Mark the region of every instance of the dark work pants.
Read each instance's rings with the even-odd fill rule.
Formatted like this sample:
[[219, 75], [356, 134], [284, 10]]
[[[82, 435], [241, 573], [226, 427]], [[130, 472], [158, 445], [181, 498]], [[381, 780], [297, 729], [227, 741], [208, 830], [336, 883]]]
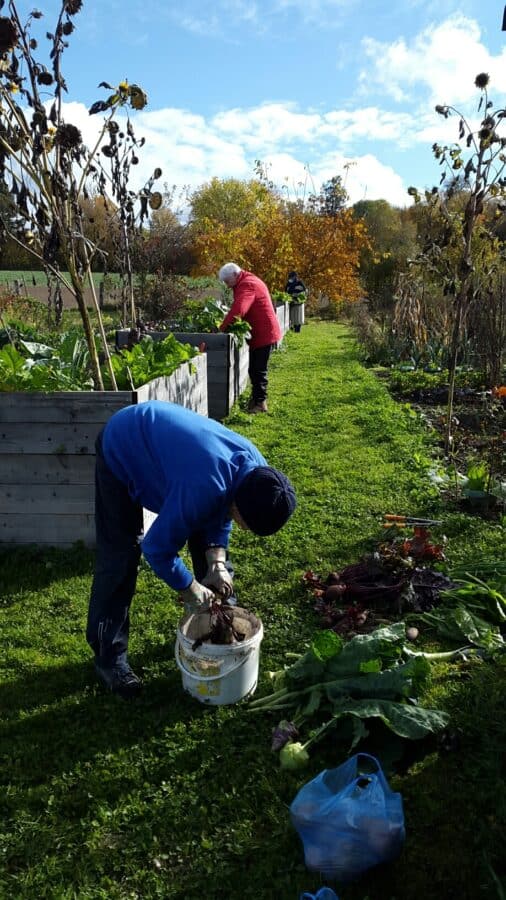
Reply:
[[249, 350], [249, 367], [248, 372], [252, 387], [252, 399], [253, 403], [259, 404], [263, 402], [267, 399], [268, 375], [268, 365], [271, 352], [275, 345], [271, 344]]
[[[96, 442], [95, 496], [96, 550], [95, 570], [89, 606], [86, 637], [96, 656], [103, 664], [108, 665], [126, 659], [129, 633], [129, 610], [135, 590], [141, 552], [140, 543], [143, 527], [142, 507], [132, 500], [125, 485], [116, 478], [106, 464], [102, 450], [102, 432]], [[207, 566], [205, 555], [207, 547], [202, 532], [197, 532], [190, 536], [188, 546], [191, 556], [195, 578], [199, 581], [205, 577]], [[233, 566], [227, 562], [227, 567], [233, 577]]]

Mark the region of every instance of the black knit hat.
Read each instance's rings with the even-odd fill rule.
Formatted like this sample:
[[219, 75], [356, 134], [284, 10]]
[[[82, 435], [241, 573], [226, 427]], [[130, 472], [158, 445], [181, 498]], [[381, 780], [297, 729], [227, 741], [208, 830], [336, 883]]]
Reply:
[[287, 521], [296, 507], [296, 498], [294, 489], [287, 477], [275, 468], [267, 466], [257, 466], [242, 481], [234, 497], [234, 501], [241, 516], [248, 528], [256, 534], [263, 536], [270, 535], [278, 531]]

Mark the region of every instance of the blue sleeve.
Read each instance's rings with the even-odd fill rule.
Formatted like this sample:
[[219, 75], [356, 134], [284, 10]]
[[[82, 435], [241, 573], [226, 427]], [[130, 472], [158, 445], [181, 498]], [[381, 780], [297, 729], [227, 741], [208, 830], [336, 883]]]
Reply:
[[227, 548], [228, 547], [232, 526], [232, 520], [228, 520], [225, 522], [221, 521], [210, 522], [204, 530], [205, 539], [208, 545], [215, 545]]
[[209, 544], [216, 544], [224, 547], [228, 547], [232, 521], [222, 516], [210, 516], [208, 505], [202, 495], [198, 496], [193, 490], [187, 493], [183, 489], [173, 492], [167, 497], [163, 506], [142, 542], [142, 551], [147, 561], [157, 576], [175, 590], [185, 590], [191, 583], [193, 576], [180, 557], [179, 552], [184, 546], [194, 531], [202, 530]]
[[185, 590], [191, 583], [193, 576], [179, 556], [179, 551], [184, 545], [188, 537], [185, 529], [175, 523], [168, 504], [165, 504], [148, 531], [141, 545], [144, 556], [156, 575], [170, 586], [176, 590]]

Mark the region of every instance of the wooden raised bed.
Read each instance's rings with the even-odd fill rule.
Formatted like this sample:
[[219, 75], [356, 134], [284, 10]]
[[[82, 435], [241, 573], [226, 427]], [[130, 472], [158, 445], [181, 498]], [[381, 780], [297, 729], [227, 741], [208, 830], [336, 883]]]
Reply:
[[[246, 343], [239, 349], [232, 335], [223, 333], [173, 332], [176, 339], [182, 343], [187, 343], [194, 347], [206, 344], [208, 413], [209, 417], [221, 420], [229, 414], [232, 407], [248, 384], [248, 369], [249, 353]], [[116, 334], [116, 346], [120, 349], [127, 345], [129, 330], [118, 330]], [[161, 331], [149, 331], [146, 333], [155, 340], [162, 340], [169, 333]]]
[[[154, 399], [172, 401], [207, 416], [207, 361], [204, 353], [191, 360], [191, 366], [185, 362], [170, 376], [154, 380], [134, 391], [78, 392], [0, 392], [0, 545], [34, 544], [67, 547], [78, 541], [94, 545], [94, 474], [95, 440], [101, 428], [114, 412], [128, 405]], [[153, 518], [152, 514], [145, 513], [145, 529]]]
[[276, 304], [276, 315], [282, 331], [282, 339], [290, 328], [290, 304], [287, 302], [279, 304]]

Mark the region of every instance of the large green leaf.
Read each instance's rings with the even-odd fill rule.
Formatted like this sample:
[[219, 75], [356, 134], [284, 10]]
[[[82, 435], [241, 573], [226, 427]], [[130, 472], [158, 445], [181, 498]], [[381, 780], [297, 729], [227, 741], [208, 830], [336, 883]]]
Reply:
[[335, 718], [350, 715], [361, 719], [374, 718], [380, 718], [388, 728], [400, 736], [409, 739], [420, 739], [431, 733], [442, 730], [448, 724], [449, 716], [442, 711], [385, 700], [370, 700], [344, 702], [335, 709]]
[[355, 675], [372, 670], [379, 671], [400, 659], [405, 638], [405, 625], [401, 622], [384, 628], [380, 628], [367, 635], [357, 635], [349, 641], [343, 644], [340, 651], [335, 644], [336, 651], [324, 658], [316, 637], [312, 648], [285, 671], [285, 683], [292, 689], [301, 689], [310, 685], [333, 680], [338, 678]]
[[366, 673], [353, 677], [339, 679], [326, 683], [325, 687], [327, 699], [332, 702], [336, 701], [340, 702], [343, 697], [385, 699], [398, 699], [418, 696], [427, 684], [430, 677], [430, 663], [422, 657], [414, 657], [407, 662], [379, 673]]

